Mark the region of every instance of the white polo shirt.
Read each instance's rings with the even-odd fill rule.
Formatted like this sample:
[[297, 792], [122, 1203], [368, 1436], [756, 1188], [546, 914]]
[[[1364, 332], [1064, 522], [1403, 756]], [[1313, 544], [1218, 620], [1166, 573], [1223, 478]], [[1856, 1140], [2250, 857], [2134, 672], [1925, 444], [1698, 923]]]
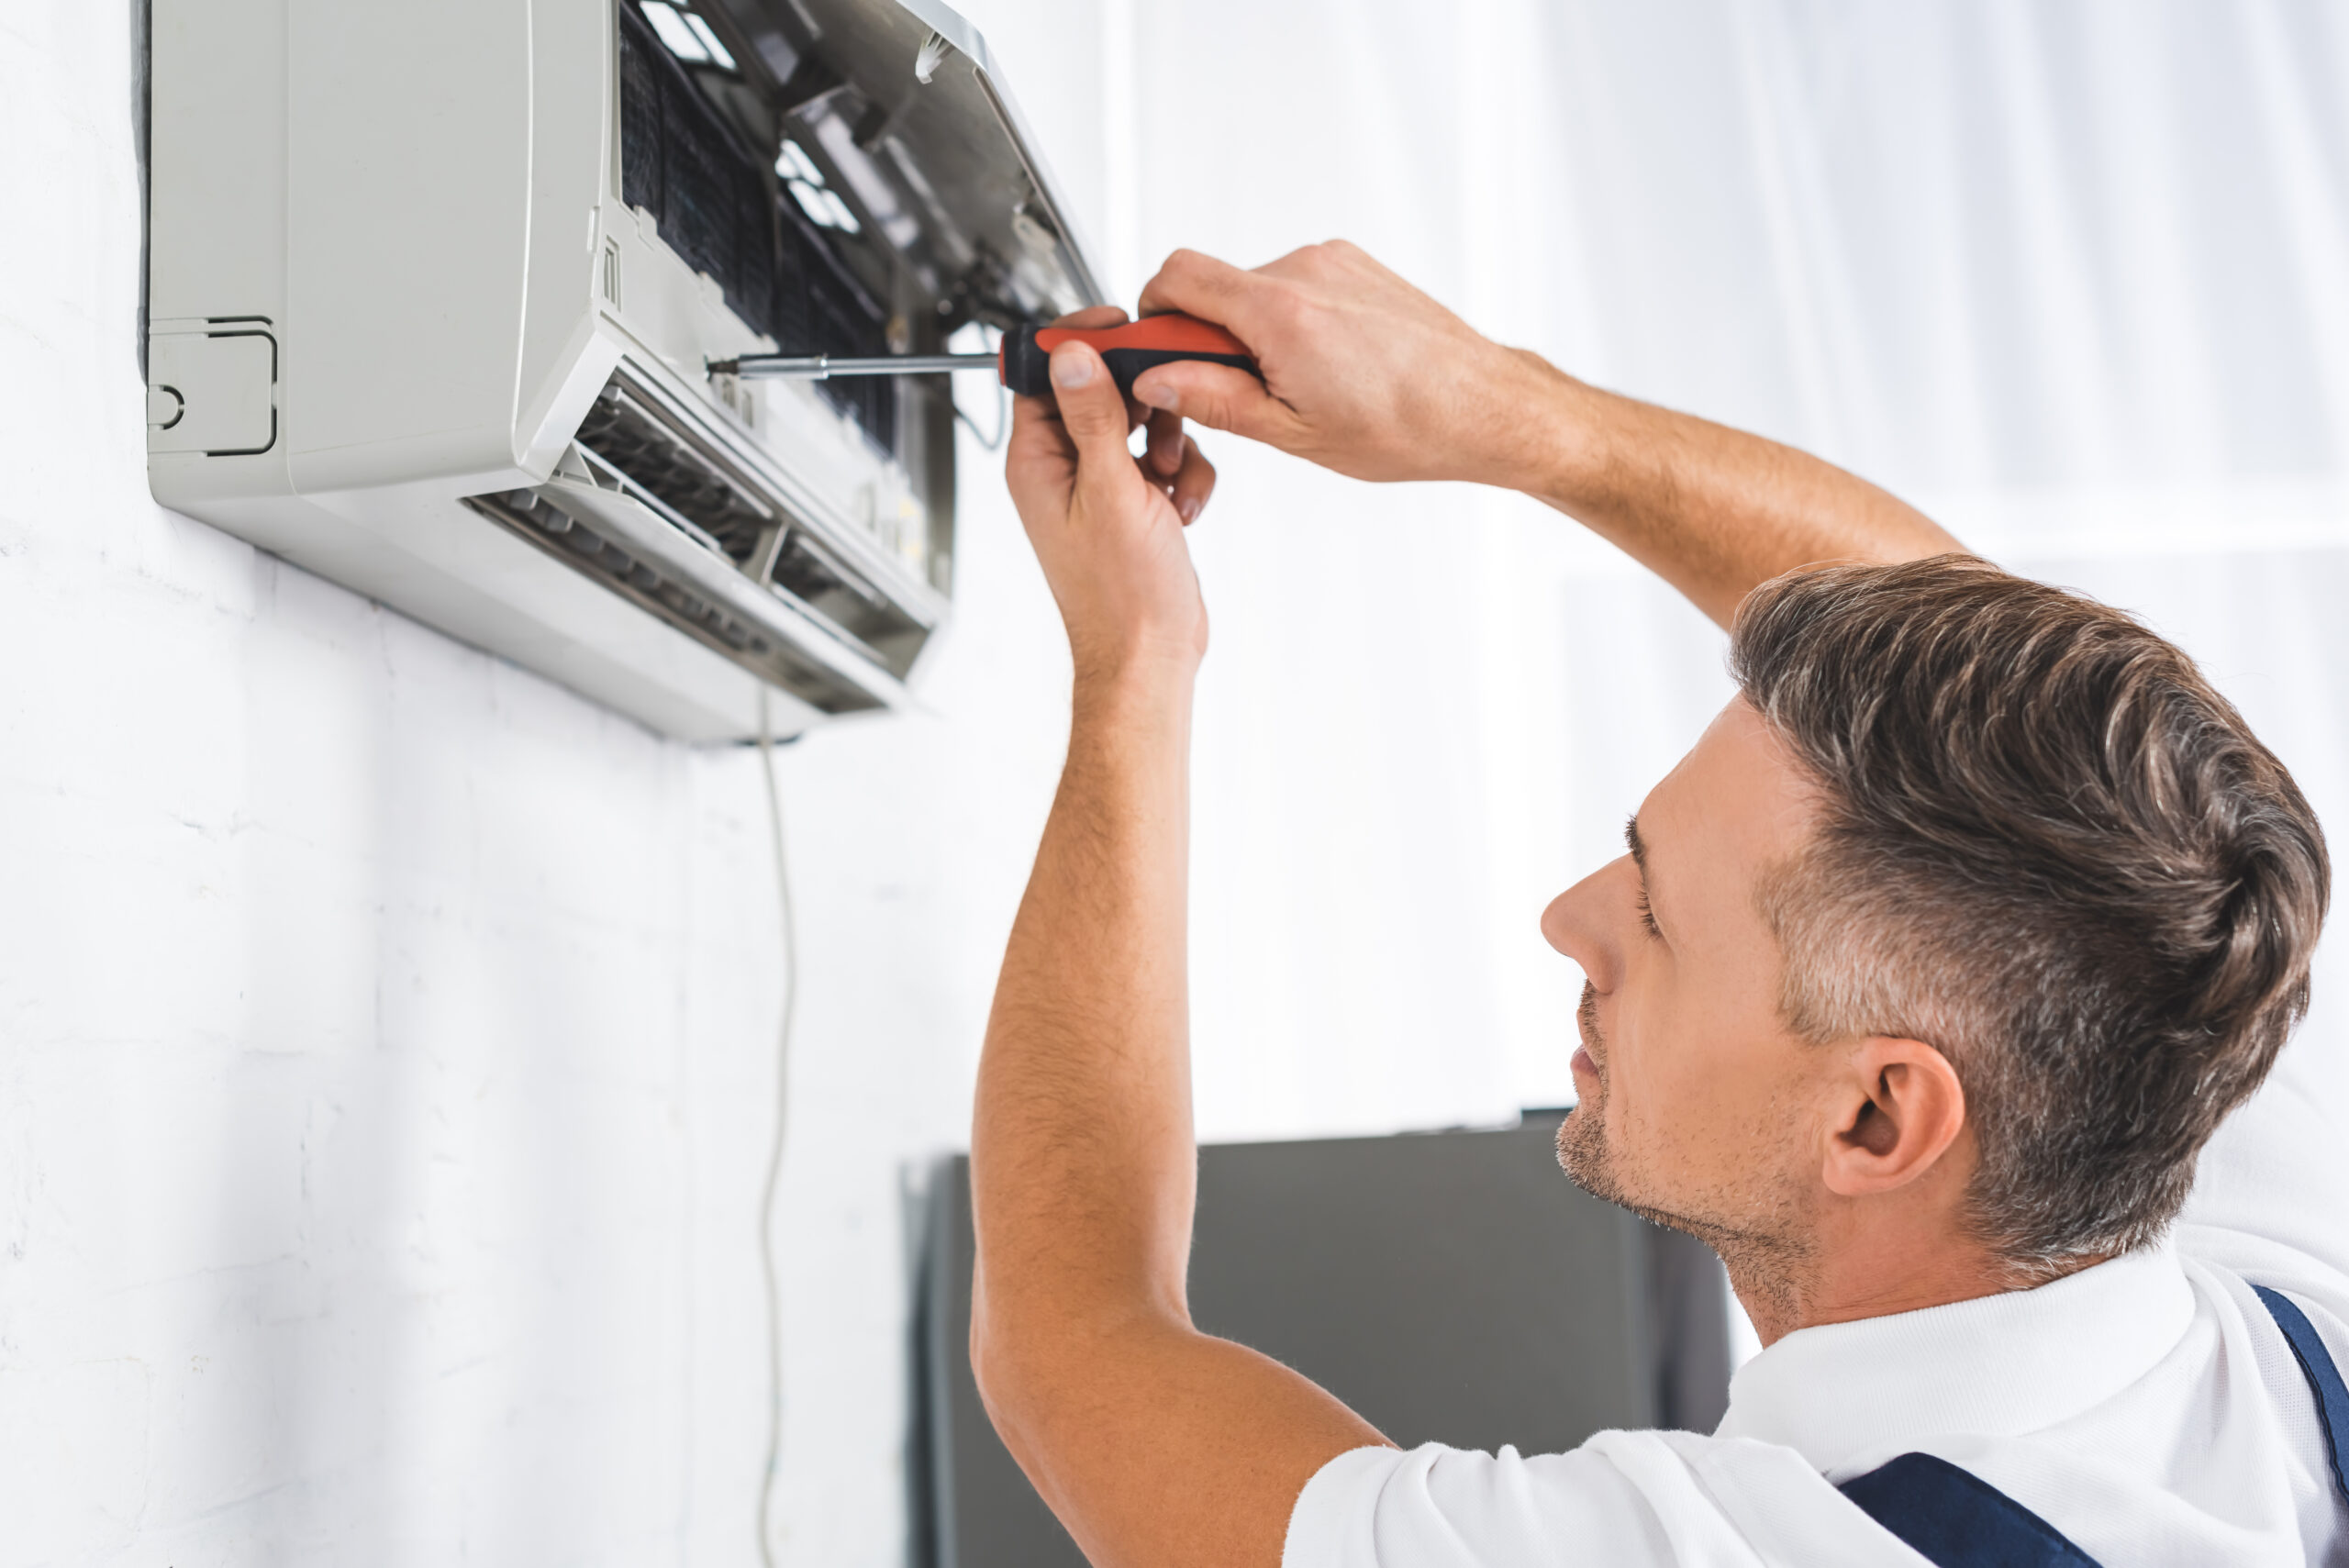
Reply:
[[2218, 1563], [2349, 1566], [2349, 1528], [2308, 1383], [2252, 1284], [2283, 1291], [2300, 1306], [2343, 1371], [2349, 1373], [2349, 1051], [2310, 1038], [2289, 1045], [2262, 1093], [2232, 1117], [2205, 1151], [2194, 1195], [2172, 1240], [2035, 1289], [1788, 1334], [1735, 1373], [1728, 1412], [1714, 1434], [1606, 1431], [1564, 1455], [1366, 1448], [1338, 1456], [1313, 1477], [1294, 1506], [1283, 1568], [1564, 1568], [1571, 1564], [1919, 1564], [1926, 1562], [1835, 1489], [1906, 1451], [1931, 1453], [1973, 1473], [2046, 1520], [2105, 1568]]

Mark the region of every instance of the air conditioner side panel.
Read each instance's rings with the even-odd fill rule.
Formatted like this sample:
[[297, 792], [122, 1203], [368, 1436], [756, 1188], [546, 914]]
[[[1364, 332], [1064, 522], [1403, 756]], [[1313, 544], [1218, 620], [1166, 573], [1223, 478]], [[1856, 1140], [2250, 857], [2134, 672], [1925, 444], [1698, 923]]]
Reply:
[[282, 316], [284, 296], [284, 0], [154, 0], [150, 25], [151, 82], [149, 315], [154, 319]]
[[[286, 307], [284, 224], [286, 99], [284, 39], [288, 0], [154, 0], [150, 24], [150, 154], [148, 311], [151, 334], [200, 337], [217, 321], [227, 330], [263, 333], [281, 345]], [[207, 495], [282, 495], [290, 490], [283, 439], [243, 456], [211, 458], [165, 438], [150, 462], [150, 486], [159, 502], [177, 506]], [[273, 384], [265, 395], [273, 410], [279, 390]]]
[[462, 0], [406, 0], [388, 5], [288, 0], [288, 296], [283, 379], [285, 436], [295, 488], [309, 493], [417, 479], [423, 473], [487, 471], [511, 465], [524, 294], [531, 239], [531, 17], [529, 6]]
[[523, 468], [543, 476], [572, 435], [617, 360], [617, 350], [593, 352], [597, 307], [607, 283], [597, 217], [607, 168], [618, 161], [612, 0], [530, 0], [530, 229], [518, 384], [517, 457]]

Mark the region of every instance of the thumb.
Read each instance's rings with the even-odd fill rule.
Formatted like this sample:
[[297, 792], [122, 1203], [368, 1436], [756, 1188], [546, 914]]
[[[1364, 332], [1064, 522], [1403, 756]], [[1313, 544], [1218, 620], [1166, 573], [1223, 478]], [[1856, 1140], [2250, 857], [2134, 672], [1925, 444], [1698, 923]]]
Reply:
[[1201, 425], [1279, 447], [1289, 447], [1301, 428], [1294, 410], [1271, 395], [1260, 378], [1239, 368], [1198, 361], [1177, 361], [1151, 369], [1135, 380], [1134, 395], [1143, 404]]
[[1054, 349], [1050, 362], [1051, 379], [1062, 422], [1078, 452], [1080, 474], [1097, 477], [1132, 464], [1128, 441], [1131, 427], [1127, 404], [1097, 350], [1080, 342], [1064, 342]]

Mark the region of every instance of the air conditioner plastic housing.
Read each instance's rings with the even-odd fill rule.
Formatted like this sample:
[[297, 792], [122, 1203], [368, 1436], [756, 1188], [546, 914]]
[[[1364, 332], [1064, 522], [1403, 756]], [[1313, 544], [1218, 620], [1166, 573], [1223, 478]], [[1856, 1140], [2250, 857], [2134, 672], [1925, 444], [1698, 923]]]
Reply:
[[679, 737], [715, 740], [792, 733], [837, 715], [896, 707], [952, 602], [954, 411], [946, 377], [811, 384], [713, 379], [706, 363], [748, 352], [930, 352], [969, 321], [1008, 327], [1097, 302], [1092, 270], [982, 39], [951, 10], [921, 0], [679, 0], [664, 17], [635, 0], [152, 0], [148, 326], [150, 478], [156, 498]]

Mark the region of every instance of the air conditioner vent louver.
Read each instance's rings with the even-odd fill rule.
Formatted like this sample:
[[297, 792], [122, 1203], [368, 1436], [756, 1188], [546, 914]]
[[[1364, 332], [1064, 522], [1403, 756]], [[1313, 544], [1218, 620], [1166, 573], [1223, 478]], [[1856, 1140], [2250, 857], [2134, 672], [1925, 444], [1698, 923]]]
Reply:
[[528, 491], [466, 498], [465, 505], [615, 591], [704, 644], [826, 714], [837, 716], [886, 706], [872, 691], [795, 645], [788, 631], [776, 636], [775, 623], [785, 612], [751, 602], [748, 614], [739, 595], [698, 591], [704, 585], [678, 570], [675, 559], [637, 552], [596, 525], [582, 526], [579, 517]]
[[907, 611], [839, 550], [827, 544], [791, 514], [789, 506], [660, 413], [657, 399], [635, 388], [624, 373], [607, 385], [581, 430], [577, 444], [623, 485], [640, 490], [688, 531], [698, 533], [737, 567], [756, 573], [763, 550], [771, 557], [770, 581], [793, 595], [895, 675], [909, 671], [931, 628]]
[[622, 373], [607, 384], [582, 426], [573, 454], [540, 491], [475, 498], [476, 507], [709, 645], [831, 714], [881, 706], [856, 680], [791, 651], [792, 642], [830, 644], [897, 677], [910, 669], [931, 628], [899, 605], [842, 550], [820, 539], [776, 495], [660, 409], [659, 400]]
[[595, 405], [577, 435], [577, 442], [709, 535], [738, 567], [751, 560], [764, 531], [781, 521], [773, 508], [752, 498], [741, 483], [719, 471], [707, 457], [645, 414], [615, 383]]
[[895, 673], [909, 670], [930, 630], [889, 600], [804, 529], [793, 528], [783, 538], [774, 569], [774, 582], [855, 638]]

